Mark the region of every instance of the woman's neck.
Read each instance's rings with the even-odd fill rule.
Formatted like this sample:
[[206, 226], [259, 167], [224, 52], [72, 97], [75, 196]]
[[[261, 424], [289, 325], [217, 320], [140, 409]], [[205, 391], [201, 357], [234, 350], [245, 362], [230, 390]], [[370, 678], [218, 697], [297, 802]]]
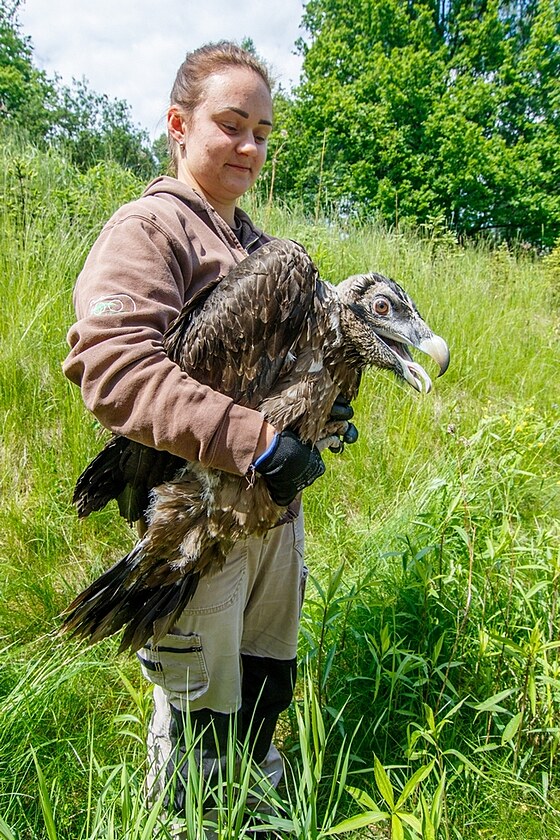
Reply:
[[205, 191], [191, 174], [187, 167], [180, 160], [177, 175], [177, 179], [188, 185], [206, 200], [230, 227], [235, 227], [235, 212], [237, 204], [235, 200], [225, 203], [217, 199]]

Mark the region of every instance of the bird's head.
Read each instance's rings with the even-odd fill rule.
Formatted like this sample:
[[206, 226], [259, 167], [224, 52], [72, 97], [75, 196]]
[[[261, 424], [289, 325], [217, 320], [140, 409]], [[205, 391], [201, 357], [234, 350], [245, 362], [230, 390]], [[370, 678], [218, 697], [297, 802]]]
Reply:
[[350, 277], [335, 287], [342, 305], [342, 319], [346, 340], [350, 342], [357, 361], [364, 365], [369, 365], [392, 370], [418, 391], [430, 392], [432, 384], [430, 377], [423, 367], [412, 359], [408, 347], [412, 346], [429, 355], [439, 366], [439, 377], [447, 370], [450, 358], [448, 346], [442, 338], [432, 332], [420, 316], [413, 301], [397, 283], [379, 274], [372, 273]]

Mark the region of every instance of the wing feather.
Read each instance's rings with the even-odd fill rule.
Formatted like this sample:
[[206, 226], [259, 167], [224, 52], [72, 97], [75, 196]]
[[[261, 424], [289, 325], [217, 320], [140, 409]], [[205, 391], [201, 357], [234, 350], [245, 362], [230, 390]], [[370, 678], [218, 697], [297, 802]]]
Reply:
[[[246, 406], [257, 408], [290, 367], [289, 353], [306, 327], [306, 320], [313, 309], [313, 301], [319, 281], [317, 270], [303, 247], [291, 241], [275, 240], [245, 259], [225, 277], [193, 296], [164, 337], [164, 346], [169, 357], [194, 378]], [[118, 499], [120, 513], [130, 521], [136, 521], [147, 507], [150, 489], [171, 477], [184, 462], [166, 452], [154, 450], [116, 435], [78, 478], [73, 500], [81, 517], [102, 508], [112, 499]], [[292, 418], [291, 402], [281, 413], [282, 429]]]
[[313, 305], [313, 299], [319, 279], [318, 272], [304, 248], [295, 242], [275, 239], [245, 259], [215, 286], [204, 300], [196, 299], [188, 303], [165, 337], [166, 353], [186, 372], [201, 382], [225, 394], [241, 405], [256, 407], [270, 391], [284, 367], [290, 352], [299, 338]]

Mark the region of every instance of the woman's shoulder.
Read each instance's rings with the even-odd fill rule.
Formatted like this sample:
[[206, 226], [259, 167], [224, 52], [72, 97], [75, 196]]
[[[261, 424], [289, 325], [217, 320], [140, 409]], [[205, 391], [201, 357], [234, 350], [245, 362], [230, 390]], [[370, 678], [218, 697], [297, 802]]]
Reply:
[[191, 212], [198, 216], [204, 208], [203, 203], [198, 195], [186, 185], [171, 177], [165, 176], [160, 176], [149, 183], [139, 197], [121, 206], [109, 220], [109, 224], [130, 217], [144, 217], [148, 220], [168, 219]]
[[184, 240], [185, 233], [197, 231], [206, 227], [203, 220], [206, 213], [203, 203], [194, 191], [174, 178], [162, 176], [151, 181], [139, 197], [121, 206], [104, 225], [101, 237], [109, 235], [112, 230], [121, 229], [132, 236], [150, 236], [149, 229], [155, 229], [174, 245]]
[[261, 230], [243, 210], [236, 208], [236, 220], [242, 232], [239, 241], [235, 238], [234, 233], [205, 199], [189, 186], [175, 178], [167, 176], [160, 176], [149, 183], [140, 197], [122, 206], [105, 225], [104, 232], [124, 225], [132, 236], [137, 228], [146, 232], [146, 228], [156, 228], [174, 245], [184, 243], [185, 237], [200, 240], [207, 248], [214, 247], [218, 241], [230, 250], [237, 250], [241, 241], [241, 247], [251, 252], [273, 238]]

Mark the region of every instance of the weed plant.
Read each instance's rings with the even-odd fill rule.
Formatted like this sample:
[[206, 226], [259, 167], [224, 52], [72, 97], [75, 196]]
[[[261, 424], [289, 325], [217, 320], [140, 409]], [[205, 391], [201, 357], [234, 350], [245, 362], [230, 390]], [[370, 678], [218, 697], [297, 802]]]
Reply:
[[[301, 634], [301, 672], [294, 704], [281, 720], [277, 733], [288, 763], [284, 788], [264, 793], [270, 808], [269, 828], [279, 836], [303, 838], [342, 837], [546, 839], [560, 837], [560, 805], [558, 764], [560, 688], [558, 593], [560, 584], [559, 483], [560, 438], [558, 277], [531, 255], [482, 242], [462, 247], [437, 223], [421, 233], [329, 220], [309, 221], [303, 209], [260, 204], [249, 196], [248, 209], [268, 231], [303, 242], [329, 281], [374, 268], [398, 279], [414, 298], [427, 321], [451, 346], [452, 366], [430, 395], [420, 396], [378, 371], [367, 376], [355, 407], [360, 439], [341, 456], [329, 456], [327, 476], [306, 492], [309, 580]], [[5, 133], [0, 149], [0, 276], [3, 310], [1, 325], [0, 572], [0, 837], [4, 840], [138, 840], [172, 835], [161, 801], [148, 808], [143, 794], [145, 733], [150, 709], [150, 690], [130, 657], [116, 656], [117, 642], [109, 639], [92, 650], [57, 637], [58, 615], [77, 591], [130, 547], [134, 537], [112, 507], [79, 524], [70, 503], [73, 482], [106, 438], [61, 373], [74, 280], [92, 242], [113, 209], [141, 192], [143, 185], [111, 163], [78, 174], [64, 157], [36, 150]], [[222, 839], [248, 836], [243, 808], [256, 777], [248, 751], [232, 744], [221, 784], [216, 790], [214, 829]], [[208, 793], [192, 768], [192, 814], [201, 816]], [[198, 819], [189, 828], [190, 836], [202, 839], [207, 829]]]

